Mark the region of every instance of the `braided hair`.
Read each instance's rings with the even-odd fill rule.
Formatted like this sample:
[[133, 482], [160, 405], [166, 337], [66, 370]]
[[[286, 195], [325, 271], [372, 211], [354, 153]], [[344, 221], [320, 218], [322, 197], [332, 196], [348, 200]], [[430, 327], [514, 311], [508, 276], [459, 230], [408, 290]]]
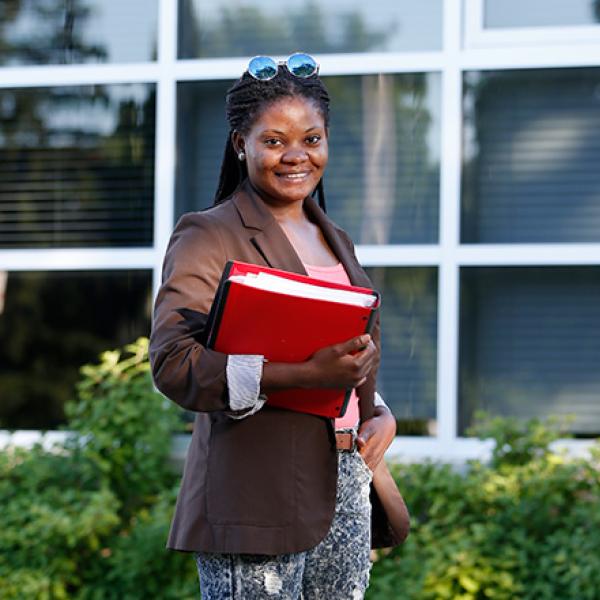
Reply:
[[[293, 75], [284, 67], [279, 67], [277, 75], [268, 81], [259, 81], [246, 72], [234, 84], [226, 93], [226, 115], [230, 130], [227, 137], [214, 206], [219, 204], [228, 198], [242, 181], [247, 177], [247, 169], [245, 163], [239, 161], [232, 143], [232, 135], [235, 130], [246, 135], [257, 118], [265, 107], [282, 98], [300, 96], [314, 102], [323, 117], [326, 129], [329, 123], [329, 93], [318, 76], [300, 78]], [[325, 212], [325, 196], [322, 178], [315, 189], [319, 205]]]

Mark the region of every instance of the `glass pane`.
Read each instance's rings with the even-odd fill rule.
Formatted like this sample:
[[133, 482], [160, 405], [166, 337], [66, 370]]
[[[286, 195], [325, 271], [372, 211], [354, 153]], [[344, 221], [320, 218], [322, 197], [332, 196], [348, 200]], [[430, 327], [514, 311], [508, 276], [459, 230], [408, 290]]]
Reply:
[[471, 268], [461, 269], [460, 362], [460, 431], [461, 435], [472, 422], [474, 410], [483, 409], [493, 414], [526, 418], [554, 415], [574, 415], [573, 432], [582, 435], [600, 434], [600, 314], [600, 267], [531, 267]]
[[221, 0], [210, 2], [203, 0], [179, 0], [179, 58], [188, 58], [269, 55], [287, 55], [297, 50], [319, 53], [335, 53], [422, 50], [440, 50], [442, 45], [442, 0], [422, 0], [416, 3], [405, 0], [377, 0], [367, 3], [356, 0], [312, 1], [293, 4], [270, 0], [245, 1]]
[[[440, 138], [439, 131], [440, 109], [440, 78], [438, 74], [405, 74], [397, 75], [332, 77], [324, 79], [332, 98], [328, 171], [324, 177], [329, 215], [350, 233], [356, 243], [371, 244], [410, 243], [436, 243], [438, 238], [439, 173]], [[176, 214], [211, 206], [216, 187], [227, 130], [224, 112], [224, 95], [231, 82], [185, 82], [178, 86], [178, 166], [176, 194]]]
[[464, 103], [462, 217], [462, 241], [467, 242], [501, 243], [522, 242], [600, 242], [600, 136], [600, 69], [596, 68], [485, 72], [465, 73]]
[[84, 363], [96, 362], [99, 353], [134, 341], [137, 337], [149, 335], [152, 287], [152, 271], [119, 271], [112, 272], [0, 272], [0, 399], [0, 428], [21, 429], [52, 429], [64, 421], [63, 404], [74, 396], [74, 385], [79, 378], [78, 370]]
[[143, 84], [127, 85], [13, 89], [0, 90], [0, 248], [49, 247], [147, 246], [152, 244], [154, 188], [155, 128], [155, 86]]
[[437, 313], [437, 270], [433, 268], [389, 268], [377, 267], [366, 269], [374, 285], [382, 294], [381, 322], [382, 338], [382, 352], [378, 383], [378, 389], [396, 417], [399, 435], [436, 435]]
[[148, 61], [156, 59], [157, 19], [158, 0], [68, 0], [3, 0], [0, 4], [0, 65], [41, 64], [63, 64]]
[[590, 25], [600, 22], [600, 2], [594, 0], [485, 0], [484, 11], [484, 27], [491, 28], [537, 27], [554, 26]]

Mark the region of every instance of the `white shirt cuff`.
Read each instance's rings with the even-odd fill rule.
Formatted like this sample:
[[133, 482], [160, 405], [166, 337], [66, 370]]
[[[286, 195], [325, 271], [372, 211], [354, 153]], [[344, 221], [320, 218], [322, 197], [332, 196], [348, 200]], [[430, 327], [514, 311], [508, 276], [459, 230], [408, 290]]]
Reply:
[[266, 400], [266, 396], [260, 394], [260, 385], [264, 360], [262, 355], [229, 355], [227, 360], [226, 373], [229, 395], [230, 410], [238, 412], [245, 411], [241, 414], [230, 414], [230, 418], [237, 419], [246, 418], [261, 409]]
[[376, 391], [375, 390], [374, 401], [374, 406], [384, 406], [388, 409], [387, 405], [380, 394]]

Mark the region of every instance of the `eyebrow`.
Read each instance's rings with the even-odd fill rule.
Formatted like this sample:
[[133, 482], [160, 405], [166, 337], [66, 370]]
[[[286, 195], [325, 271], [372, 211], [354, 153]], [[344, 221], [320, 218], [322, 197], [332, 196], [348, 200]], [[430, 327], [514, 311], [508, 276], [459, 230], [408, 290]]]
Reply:
[[[270, 133], [274, 133], [282, 135], [286, 135], [286, 133], [279, 130], [273, 129], [267, 129], [262, 132], [263, 135]], [[307, 128], [304, 133], [307, 133], [313, 130], [317, 129], [321, 129], [322, 127], [318, 125], [317, 125]]]

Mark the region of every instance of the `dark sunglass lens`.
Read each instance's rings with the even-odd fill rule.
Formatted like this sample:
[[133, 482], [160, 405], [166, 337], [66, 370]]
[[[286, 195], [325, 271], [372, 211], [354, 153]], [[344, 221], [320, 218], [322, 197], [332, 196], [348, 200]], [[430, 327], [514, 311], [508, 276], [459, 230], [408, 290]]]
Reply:
[[317, 69], [317, 63], [310, 55], [302, 53], [296, 53], [288, 58], [287, 63], [288, 70], [295, 76], [303, 78], [309, 77], [316, 73]]
[[268, 80], [273, 78], [277, 73], [278, 66], [272, 58], [263, 56], [258, 56], [251, 60], [248, 66], [248, 70], [251, 75], [257, 79], [262, 80]]

